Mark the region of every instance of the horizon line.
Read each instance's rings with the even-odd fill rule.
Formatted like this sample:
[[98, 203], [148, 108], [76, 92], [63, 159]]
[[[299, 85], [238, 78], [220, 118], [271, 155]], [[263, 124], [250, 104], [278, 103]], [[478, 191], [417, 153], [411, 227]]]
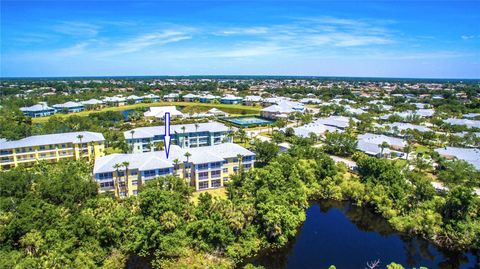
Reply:
[[58, 76], [10, 76], [6, 77], [0, 76], [0, 80], [35, 79], [70, 79], [81, 78], [85, 79], [90, 78], [158, 78], [186, 78], [190, 77], [195, 78], [236, 78], [234, 77], [243, 78], [296, 78], [317, 79], [315, 78], [324, 79], [361, 79], [398, 80], [450, 80], [461, 81], [465, 80], [472, 81], [476, 81], [480, 82], [480, 78], [475, 78], [433, 77], [398, 77], [376, 76], [340, 76], [318, 75], [220, 75], [216, 74], [202, 75], [188, 74], [190, 75], [106, 75], [102, 76], [88, 75]]

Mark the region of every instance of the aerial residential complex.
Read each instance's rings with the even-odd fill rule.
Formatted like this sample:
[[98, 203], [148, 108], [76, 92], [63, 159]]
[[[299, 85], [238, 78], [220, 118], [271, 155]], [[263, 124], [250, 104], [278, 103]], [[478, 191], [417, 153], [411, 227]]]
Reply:
[[174, 175], [184, 179], [197, 190], [202, 190], [223, 187], [225, 182], [228, 181], [230, 176], [236, 173], [241, 169], [248, 170], [254, 167], [255, 158], [254, 153], [236, 144], [230, 143], [221, 144], [204, 147], [185, 149], [178, 146], [171, 146], [168, 160], [164, 151], [126, 154], [113, 154], [99, 158], [95, 162], [93, 174], [100, 187], [101, 192], [111, 191], [117, 196], [123, 197], [137, 194], [139, 186], [148, 180], [159, 176]]
[[[232, 131], [224, 124], [217, 122], [210, 122], [206, 123], [191, 124], [179, 125], [171, 125], [170, 135], [172, 144], [180, 146], [182, 148], [193, 148], [197, 147], [210, 146], [233, 141], [230, 135]], [[130, 130], [124, 132], [124, 136], [129, 146], [130, 152], [137, 153], [153, 151], [161, 149], [161, 145], [164, 141], [165, 133], [165, 126], [154, 126], [152, 127], [143, 127]]]
[[26, 166], [31, 166], [39, 161], [56, 162], [63, 159], [76, 160], [83, 158], [92, 161], [96, 158], [104, 155], [104, 137], [101, 133], [89, 132], [73, 132], [69, 133], [55, 134], [32, 136], [20, 140], [12, 141], [6, 141], [0, 142], [0, 170], [7, 170], [21, 165]]
[[48, 106], [46, 103], [42, 102], [40, 103], [32, 106], [19, 108], [26, 116], [34, 117], [32, 118], [39, 117], [48, 116], [52, 115], [56, 113], [56, 109]]

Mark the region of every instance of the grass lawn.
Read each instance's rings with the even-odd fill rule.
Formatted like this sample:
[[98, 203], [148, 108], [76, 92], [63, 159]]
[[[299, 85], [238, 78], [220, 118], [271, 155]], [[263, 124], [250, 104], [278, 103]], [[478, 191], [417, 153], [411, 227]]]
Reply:
[[[61, 117], [68, 117], [72, 115], [81, 116], [87, 116], [91, 113], [111, 111], [120, 111], [141, 108], [145, 107], [160, 106], [170, 106], [193, 107], [199, 107], [209, 109], [216, 108], [228, 113], [233, 114], [243, 115], [247, 114], [258, 115], [261, 108], [260, 106], [247, 106], [241, 105], [219, 104], [204, 103], [188, 102], [157, 102], [153, 103], [144, 103], [128, 105], [121, 106], [115, 107], [107, 107], [97, 110], [89, 110], [75, 113], [65, 114], [59, 113], [54, 115]], [[44, 117], [32, 118], [32, 123], [40, 123], [48, 121], [49, 117]]]
[[429, 150], [429, 148], [423, 145], [417, 144], [416, 143], [416, 147], [415, 152], [417, 153], [421, 153], [428, 152]]
[[395, 159], [394, 161], [394, 165], [399, 168], [402, 168], [406, 166], [407, 162], [406, 160], [402, 159]]
[[105, 149], [105, 153], [106, 155], [116, 153], [123, 153], [121, 149], [114, 148], [110, 147], [106, 147]]
[[200, 194], [205, 193], [205, 192], [208, 193], [213, 197], [217, 197], [221, 199], [225, 199], [227, 198], [226, 193], [226, 189], [224, 188], [215, 188], [217, 189], [213, 189], [207, 190], [194, 192], [191, 198], [191, 201], [196, 204], [197, 204]]
[[265, 132], [261, 132], [257, 134], [263, 136], [268, 137], [272, 137], [272, 136], [271, 132], [267, 131]]

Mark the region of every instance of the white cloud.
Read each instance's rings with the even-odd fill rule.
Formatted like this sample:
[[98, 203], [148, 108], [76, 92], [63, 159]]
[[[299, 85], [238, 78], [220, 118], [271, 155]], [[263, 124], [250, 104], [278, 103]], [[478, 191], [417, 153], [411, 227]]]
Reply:
[[112, 45], [110, 49], [103, 54], [104, 56], [108, 56], [135, 52], [140, 51], [149, 47], [154, 47], [162, 46], [167, 44], [189, 39], [192, 37], [189, 32], [176, 30], [167, 30], [159, 32], [144, 34], [132, 38]]
[[468, 40], [476, 38], [476, 36], [474, 35], [463, 35], [460, 37], [464, 40]]
[[52, 30], [57, 33], [76, 37], [86, 37], [88, 38], [96, 36], [99, 32], [100, 28], [99, 26], [94, 24], [82, 22], [71, 22], [65, 21], [67, 22], [62, 22], [53, 26]]

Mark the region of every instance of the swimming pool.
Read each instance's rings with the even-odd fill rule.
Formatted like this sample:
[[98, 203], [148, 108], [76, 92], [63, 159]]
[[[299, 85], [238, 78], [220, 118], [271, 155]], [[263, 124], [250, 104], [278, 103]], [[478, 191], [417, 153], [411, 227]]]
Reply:
[[247, 116], [245, 117], [239, 117], [225, 118], [224, 120], [239, 126], [245, 127], [260, 126], [269, 125], [273, 123], [274, 122], [263, 118], [251, 116]]

